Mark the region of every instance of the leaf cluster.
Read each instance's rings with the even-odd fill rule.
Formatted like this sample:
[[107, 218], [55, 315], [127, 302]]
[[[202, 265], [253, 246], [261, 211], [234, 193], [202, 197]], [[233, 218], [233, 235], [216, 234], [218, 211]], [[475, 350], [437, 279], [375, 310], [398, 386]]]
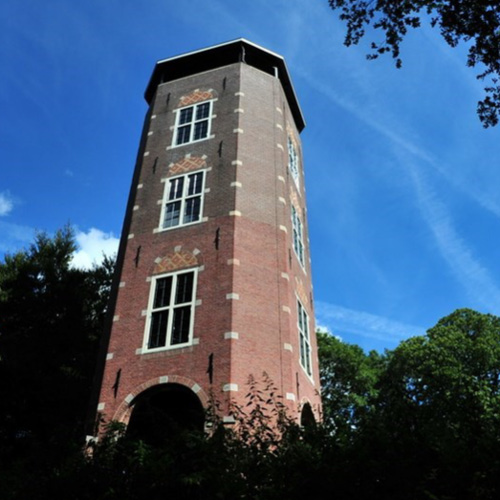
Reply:
[[324, 416], [333, 423], [334, 437], [340, 438], [346, 454], [352, 453], [354, 461], [362, 471], [355, 481], [357, 498], [395, 498], [483, 499], [496, 498], [500, 488], [500, 318], [466, 309], [460, 309], [441, 320], [423, 336], [413, 337], [403, 342], [394, 350], [375, 357], [336, 339], [320, 337], [321, 378], [327, 382], [323, 387]]
[[500, 4], [495, 0], [329, 0], [330, 7], [335, 10], [340, 10], [340, 19], [346, 22], [347, 28], [345, 42], [347, 46], [358, 43], [365, 35], [369, 26], [382, 33], [383, 40], [371, 42], [371, 52], [367, 55], [368, 59], [374, 59], [385, 53], [391, 53], [396, 63], [396, 67], [401, 67], [400, 47], [409, 29], [419, 28], [423, 21], [428, 21], [432, 27], [437, 27], [445, 41], [452, 47], [456, 47], [461, 41], [468, 44], [467, 66], [481, 68], [477, 78], [488, 82], [485, 86], [485, 97], [478, 102], [477, 112], [484, 128], [497, 125], [500, 117]]
[[86, 413], [95, 368], [97, 352], [106, 310], [113, 266], [113, 262], [107, 258], [102, 265], [86, 270], [73, 269], [70, 264], [75, 247], [74, 237], [70, 228], [66, 227], [51, 237], [44, 233], [39, 233], [29, 248], [5, 257], [0, 266], [0, 471], [8, 468], [38, 466], [42, 456], [42, 464], [59, 459], [62, 450], [67, 449], [70, 453], [75, 443], [83, 439]]

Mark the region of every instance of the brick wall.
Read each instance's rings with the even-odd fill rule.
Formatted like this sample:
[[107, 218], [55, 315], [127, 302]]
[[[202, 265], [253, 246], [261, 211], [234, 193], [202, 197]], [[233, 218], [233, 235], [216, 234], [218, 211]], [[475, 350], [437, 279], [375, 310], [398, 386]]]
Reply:
[[[146, 121], [137, 169], [132, 188], [125, 232], [122, 236], [122, 259], [117, 298], [99, 401], [99, 410], [108, 418], [127, 420], [130, 415], [129, 404], [144, 389], [156, 383], [176, 382], [193, 389], [205, 405], [211, 390], [224, 406], [231, 399], [242, 403], [249, 374], [259, 377], [263, 371], [269, 375], [294, 414], [298, 414], [300, 402], [309, 401], [317, 413], [320, 409], [317, 361], [306, 223], [304, 219], [305, 267], [300, 265], [292, 249], [291, 201], [303, 212], [305, 197], [302, 176], [298, 189], [288, 171], [287, 136], [292, 135], [300, 150], [300, 140], [278, 79], [247, 65], [238, 63], [159, 85]], [[146, 317], [152, 277], [174, 269], [199, 269], [192, 346], [147, 353], [143, 351]], [[199, 170], [206, 172], [202, 222], [169, 230], [159, 230], [164, 189], [169, 177]], [[210, 139], [172, 148], [175, 109], [207, 100], [214, 100]], [[313, 361], [312, 378], [300, 367], [297, 323], [297, 296], [309, 315]], [[207, 374], [208, 359], [213, 354], [213, 382], [211, 386]], [[114, 389], [117, 371], [121, 369], [119, 388]]]

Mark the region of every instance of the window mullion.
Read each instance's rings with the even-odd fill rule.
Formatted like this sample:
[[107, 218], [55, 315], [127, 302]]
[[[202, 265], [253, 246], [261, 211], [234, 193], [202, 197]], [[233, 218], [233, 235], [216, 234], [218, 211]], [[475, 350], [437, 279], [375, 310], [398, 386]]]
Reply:
[[168, 307], [169, 311], [167, 324], [167, 328], [166, 343], [165, 347], [171, 347], [172, 325], [173, 325], [174, 309], [175, 298], [177, 289], [177, 275], [173, 275], [172, 284], [172, 288], [171, 295]]

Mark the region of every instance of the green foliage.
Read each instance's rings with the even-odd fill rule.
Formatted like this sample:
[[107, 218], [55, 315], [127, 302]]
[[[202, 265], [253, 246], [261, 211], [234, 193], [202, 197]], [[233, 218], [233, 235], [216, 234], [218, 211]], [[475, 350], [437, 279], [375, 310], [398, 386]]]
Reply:
[[462, 308], [444, 318], [424, 336], [411, 338], [403, 342], [394, 350], [383, 355], [365, 354], [359, 347], [346, 344], [332, 337], [319, 336], [324, 413], [327, 419], [335, 422], [332, 438], [341, 449], [337, 456], [347, 460], [338, 483], [341, 491], [348, 492], [355, 498], [385, 499], [484, 499], [497, 498], [500, 487], [500, 318]]
[[418, 470], [421, 477], [406, 481], [416, 487], [434, 488], [435, 493], [457, 498], [462, 494], [467, 498], [488, 498], [498, 487], [500, 439], [500, 318], [466, 309], [461, 309], [444, 318], [424, 336], [412, 338], [402, 343], [390, 356], [388, 364], [379, 384], [379, 405], [376, 424], [379, 436], [383, 436], [383, 441], [394, 443], [392, 451], [405, 459], [399, 463], [402, 478], [410, 470]]
[[113, 267], [113, 263], [108, 259], [101, 265], [87, 271], [71, 268], [70, 263], [75, 247], [73, 235], [69, 228], [63, 228], [52, 238], [43, 233], [37, 235], [34, 242], [28, 249], [6, 256], [0, 267], [0, 493], [4, 485], [1, 474], [8, 469], [38, 467], [60, 458], [63, 449], [71, 450], [77, 440], [83, 440], [83, 429], [95, 366], [98, 344], [103, 324]]
[[83, 423], [109, 289], [112, 265], [109, 261], [87, 272], [69, 267], [74, 245], [71, 231], [64, 229], [51, 238], [41, 234], [29, 249], [5, 258], [0, 270], [0, 498], [8, 500], [40, 500], [49, 498], [138, 500], [142, 498], [266, 500], [316, 498], [371, 500], [488, 500], [497, 498], [500, 491], [500, 318], [462, 308], [443, 319], [424, 336], [407, 339], [392, 352], [366, 354], [359, 348], [322, 333], [318, 337], [325, 424], [301, 428], [287, 415], [276, 388], [266, 375], [260, 380], [250, 377], [245, 406], [231, 408], [234, 424], [222, 423], [216, 399], [206, 416], [212, 427], [209, 434], [191, 431], [173, 433], [157, 447], [127, 435], [124, 425], [110, 422], [105, 434], [84, 453], [82, 439]]
[[362, 422], [370, 412], [377, 393], [376, 384], [384, 366], [384, 357], [373, 350], [368, 355], [358, 346], [345, 343], [335, 337], [325, 333], [317, 332], [320, 367], [320, 380], [322, 389], [323, 411], [324, 424], [331, 427], [339, 439], [350, 439], [359, 429]]
[[[28, 472], [26, 481], [9, 500], [27, 498], [34, 500], [56, 497], [77, 500], [88, 500], [97, 498], [129, 500], [170, 498], [196, 500], [226, 499], [261, 500], [302, 499], [306, 496], [321, 498], [322, 494], [333, 494], [334, 488], [331, 463], [335, 463], [333, 448], [328, 446], [328, 436], [320, 426], [304, 430], [284, 416], [282, 406], [270, 381], [265, 376], [263, 382], [250, 379], [246, 406], [233, 409], [235, 424], [228, 426], [216, 418], [209, 434], [191, 431], [170, 435], [168, 442], [153, 446], [127, 436], [124, 425], [114, 422], [109, 424], [105, 434], [96, 442], [91, 444], [87, 454], [77, 452], [49, 470], [40, 479], [37, 473]], [[278, 425], [270, 425], [270, 419], [278, 418]]]
[[380, 55], [389, 52], [396, 61], [396, 66], [400, 67], [402, 63], [400, 56], [400, 46], [409, 29], [420, 27], [423, 20], [428, 20], [433, 27], [438, 27], [442, 36], [451, 47], [455, 47], [461, 42], [466, 42], [469, 48], [467, 62], [468, 67], [480, 66], [481, 71], [477, 78], [490, 82], [485, 87], [486, 97], [478, 103], [478, 115], [484, 127], [497, 125], [500, 115], [500, 85], [498, 80], [500, 76], [500, 4], [495, 0], [484, 1], [472, 0], [380, 0], [376, 1], [356, 0], [329, 0], [330, 8], [341, 10], [340, 19], [347, 23], [346, 45], [356, 44], [364, 37], [369, 26], [383, 33], [383, 41], [371, 43], [372, 52], [368, 55], [368, 59], [375, 59]]

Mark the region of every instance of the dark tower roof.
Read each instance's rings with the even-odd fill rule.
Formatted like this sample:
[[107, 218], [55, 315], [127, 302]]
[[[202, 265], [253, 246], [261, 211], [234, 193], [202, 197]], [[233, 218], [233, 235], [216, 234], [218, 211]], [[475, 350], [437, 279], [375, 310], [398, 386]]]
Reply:
[[199, 73], [239, 62], [243, 62], [269, 74], [277, 76], [280, 80], [299, 132], [306, 126], [286, 65], [284, 58], [277, 54], [244, 39], [239, 39], [232, 41], [162, 60], [157, 62], [145, 92], [145, 99], [150, 105], [158, 85], [194, 74]]

